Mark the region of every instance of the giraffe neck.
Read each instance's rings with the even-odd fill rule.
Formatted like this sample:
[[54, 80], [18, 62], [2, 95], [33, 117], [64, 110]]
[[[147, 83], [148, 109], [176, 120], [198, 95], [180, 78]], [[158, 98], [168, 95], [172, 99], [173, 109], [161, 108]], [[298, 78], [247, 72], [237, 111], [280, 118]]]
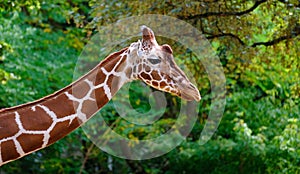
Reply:
[[26, 155], [43, 148], [59, 140], [83, 124], [108, 102], [120, 88], [124, 84], [131, 78], [132, 68], [127, 65], [130, 49], [126, 48], [118, 52], [112, 54], [98, 64], [95, 68], [75, 82], [59, 91], [53, 94], [34, 102], [7, 109], [0, 110], [0, 165], [19, 158]]

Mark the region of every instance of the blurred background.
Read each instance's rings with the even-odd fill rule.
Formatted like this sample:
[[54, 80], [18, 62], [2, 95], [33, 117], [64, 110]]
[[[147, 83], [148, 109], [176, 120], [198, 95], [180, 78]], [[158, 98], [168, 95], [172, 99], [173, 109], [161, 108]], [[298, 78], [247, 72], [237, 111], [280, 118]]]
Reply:
[[[49, 147], [0, 167], [0, 174], [21, 173], [148, 173], [150, 174], [174, 173], [300, 173], [300, 107], [299, 103], [300, 89], [299, 71], [300, 67], [300, 2], [296, 0], [212, 0], [176, 2], [171, 0], [161, 1], [137, 1], [55, 0], [51, 1], [37, 0], [21, 0], [17, 1], [5, 0], [0, 3], [0, 108], [10, 107], [35, 100], [52, 93], [71, 83], [77, 59], [86, 43], [96, 33], [98, 27], [105, 26], [127, 17], [148, 14], [160, 14], [172, 16], [187, 22], [203, 33], [220, 59], [226, 78], [226, 107], [221, 123], [211, 140], [200, 146], [197, 141], [209, 115], [211, 100], [210, 82], [201, 61], [187, 49], [182, 49], [171, 41], [164, 41], [172, 46], [176, 62], [186, 65], [193, 75], [203, 98], [200, 102], [198, 118], [191, 132], [184, 142], [167, 154], [153, 159], [138, 161], [127, 160], [115, 157], [102, 151], [87, 138], [81, 128]], [[113, 124], [115, 130], [124, 136], [133, 139], [141, 139], [160, 134], [152, 130], [164, 133], [173, 125], [177, 118], [176, 114], [180, 106], [180, 99], [166, 93], [167, 107], [163, 115], [154, 125], [155, 129], [139, 127], [120, 119], [111, 102], [100, 111], [108, 123]], [[147, 112], [150, 108], [148, 97], [143, 97], [144, 86], [139, 81], [130, 86], [130, 102], [138, 112]], [[86, 66], [97, 61], [91, 60]]]

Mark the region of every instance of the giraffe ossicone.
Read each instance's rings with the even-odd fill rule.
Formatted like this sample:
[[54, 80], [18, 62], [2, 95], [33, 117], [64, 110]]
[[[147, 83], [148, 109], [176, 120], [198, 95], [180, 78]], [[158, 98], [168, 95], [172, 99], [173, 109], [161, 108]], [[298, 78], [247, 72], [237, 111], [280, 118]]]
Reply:
[[159, 45], [152, 30], [145, 26], [141, 26], [142, 40], [133, 43], [128, 47], [111, 54], [89, 72], [68, 86], [50, 95], [33, 102], [5, 109], [0, 110], [0, 165], [2, 165], [22, 157], [52, 144], [65, 136], [83, 124], [105, 105], [116, 93], [124, 84], [133, 80], [141, 80], [147, 84], [159, 90], [171, 93], [180, 97], [186, 100], [194, 100], [199, 101], [201, 98], [198, 89], [189, 80], [182, 70], [176, 64], [173, 57], [173, 51], [169, 45]]

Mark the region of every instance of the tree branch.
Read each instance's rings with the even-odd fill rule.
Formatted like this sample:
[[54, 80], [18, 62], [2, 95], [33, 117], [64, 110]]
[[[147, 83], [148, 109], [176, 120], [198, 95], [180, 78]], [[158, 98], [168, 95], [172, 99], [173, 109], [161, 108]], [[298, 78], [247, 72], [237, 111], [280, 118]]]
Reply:
[[[274, 45], [284, 40], [291, 39], [296, 37], [300, 35], [300, 32], [299, 31], [295, 34], [284, 36], [282, 36], [273, 40], [265, 42], [259, 42], [253, 43], [253, 44], [249, 46], [251, 47], [255, 47], [260, 45], [269, 46]], [[212, 39], [216, 38], [229, 36], [230, 37], [234, 38], [239, 41], [240, 44], [245, 46], [245, 43], [237, 36], [231, 33], [221, 33], [223, 34], [212, 35], [205, 37], [208, 39]], [[210, 33], [206, 33], [204, 34], [208, 34]]]
[[82, 164], [80, 168], [79, 174], [83, 173], [85, 166], [86, 163], [89, 157], [94, 146], [94, 144], [92, 143], [87, 150], [87, 151], [84, 157]]
[[259, 0], [261, 1], [256, 1], [254, 5], [250, 8], [244, 11], [236, 12], [209, 12], [201, 14], [199, 14], [187, 17], [182, 16], [178, 16], [179, 18], [184, 19], [190, 19], [203, 18], [213, 16], [240, 16], [251, 12], [256, 9], [259, 5], [267, 1], [268, 0]]
[[[237, 36], [231, 33], [220, 33], [222, 34], [213, 35], [205, 37], [208, 39], [212, 39], [220, 37], [224, 37], [228, 36], [237, 39], [235, 40], [239, 40], [238, 41], [241, 45], [245, 45], [245, 43]], [[208, 34], [207, 32], [206, 34]]]
[[299, 34], [300, 36], [300, 25], [297, 25], [291, 33], [290, 35], [282, 36], [273, 40], [265, 42], [258, 42], [251, 45], [251, 47], [255, 47], [260, 45], [269, 46], [276, 44], [284, 40], [285, 40], [297, 37]]
[[[255, 47], [260, 45], [269, 46], [274, 45], [284, 40], [291, 39], [296, 37], [300, 35], [300, 26], [296, 26], [294, 30], [291, 32], [292, 34], [284, 36], [282, 36], [273, 40], [272, 40], [265, 42], [258, 42], [254, 43], [249, 47]], [[237, 40], [238, 40], [239, 43], [244, 46], [246, 45], [239, 37], [231, 33], [228, 33], [214, 34], [203, 31], [202, 30], [203, 34], [206, 34], [211, 35], [206, 37], [208, 39], [212, 39], [222, 37], [226, 37], [228, 36], [233, 38]]]

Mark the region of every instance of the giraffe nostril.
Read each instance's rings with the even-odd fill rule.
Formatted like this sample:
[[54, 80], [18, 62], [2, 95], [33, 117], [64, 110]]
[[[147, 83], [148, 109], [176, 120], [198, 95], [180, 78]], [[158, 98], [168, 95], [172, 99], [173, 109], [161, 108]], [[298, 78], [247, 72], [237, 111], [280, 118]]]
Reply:
[[189, 85], [189, 86], [194, 89], [196, 89], [196, 87], [192, 84]]

